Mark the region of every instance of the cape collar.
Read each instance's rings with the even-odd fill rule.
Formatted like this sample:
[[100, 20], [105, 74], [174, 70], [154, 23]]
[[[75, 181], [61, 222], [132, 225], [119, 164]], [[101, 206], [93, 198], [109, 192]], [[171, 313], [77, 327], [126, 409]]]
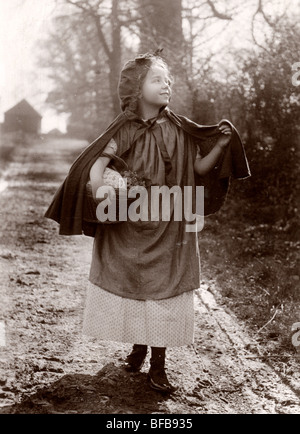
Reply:
[[143, 119], [134, 112], [133, 112], [128, 109], [125, 110], [124, 113], [128, 120], [134, 121], [143, 125], [148, 128], [153, 126], [157, 122], [161, 122], [163, 118], [167, 117], [166, 116], [170, 111], [170, 110], [167, 106], [160, 109], [159, 115], [154, 117], [147, 120]]

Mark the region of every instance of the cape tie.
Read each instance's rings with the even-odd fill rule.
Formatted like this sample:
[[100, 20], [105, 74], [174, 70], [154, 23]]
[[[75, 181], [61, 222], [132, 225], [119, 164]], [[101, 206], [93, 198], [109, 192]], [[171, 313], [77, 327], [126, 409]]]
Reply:
[[161, 152], [161, 155], [164, 162], [165, 168], [165, 184], [169, 187], [171, 187], [178, 184], [177, 183], [172, 165], [172, 163], [164, 142], [162, 134], [161, 127], [156, 123], [157, 117], [153, 120], [144, 121], [139, 119], [140, 126], [137, 130], [134, 139], [135, 143], [141, 135], [145, 133], [146, 130], [151, 130], [155, 138], [157, 144]]

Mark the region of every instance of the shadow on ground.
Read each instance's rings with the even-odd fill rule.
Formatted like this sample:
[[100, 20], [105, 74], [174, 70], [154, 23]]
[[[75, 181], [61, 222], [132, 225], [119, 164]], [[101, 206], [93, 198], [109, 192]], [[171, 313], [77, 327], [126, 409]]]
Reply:
[[113, 363], [109, 363], [102, 368], [96, 375], [78, 374], [71, 374], [65, 375], [53, 383], [41, 389], [33, 395], [26, 396], [17, 404], [3, 408], [0, 413], [21, 414], [40, 414], [75, 413], [88, 414], [92, 413], [103, 414], [138, 414], [163, 413], [162, 406], [165, 400], [170, 399], [170, 395], [164, 395], [151, 389], [147, 380], [147, 374], [142, 372], [134, 373], [129, 373], [125, 371], [123, 367], [117, 366]]

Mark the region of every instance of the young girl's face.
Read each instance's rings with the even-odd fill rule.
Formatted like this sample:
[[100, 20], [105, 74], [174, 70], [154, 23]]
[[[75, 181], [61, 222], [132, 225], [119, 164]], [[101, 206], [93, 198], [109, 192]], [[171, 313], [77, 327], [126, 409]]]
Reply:
[[170, 78], [168, 70], [162, 66], [158, 64], [153, 64], [148, 71], [142, 86], [141, 92], [141, 96], [143, 103], [160, 108], [169, 104], [171, 96]]

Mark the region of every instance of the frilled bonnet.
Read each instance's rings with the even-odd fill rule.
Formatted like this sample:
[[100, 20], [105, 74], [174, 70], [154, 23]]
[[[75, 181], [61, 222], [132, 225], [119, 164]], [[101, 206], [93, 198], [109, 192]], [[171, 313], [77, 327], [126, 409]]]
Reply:
[[122, 111], [129, 110], [130, 112], [137, 113], [138, 107], [138, 101], [140, 93], [141, 87], [141, 82], [147, 73], [151, 66], [154, 61], [159, 61], [167, 67], [164, 61], [160, 55], [162, 48], [153, 53], [146, 53], [140, 55], [134, 59], [127, 62], [126, 63], [121, 71], [118, 88], [118, 92]]

